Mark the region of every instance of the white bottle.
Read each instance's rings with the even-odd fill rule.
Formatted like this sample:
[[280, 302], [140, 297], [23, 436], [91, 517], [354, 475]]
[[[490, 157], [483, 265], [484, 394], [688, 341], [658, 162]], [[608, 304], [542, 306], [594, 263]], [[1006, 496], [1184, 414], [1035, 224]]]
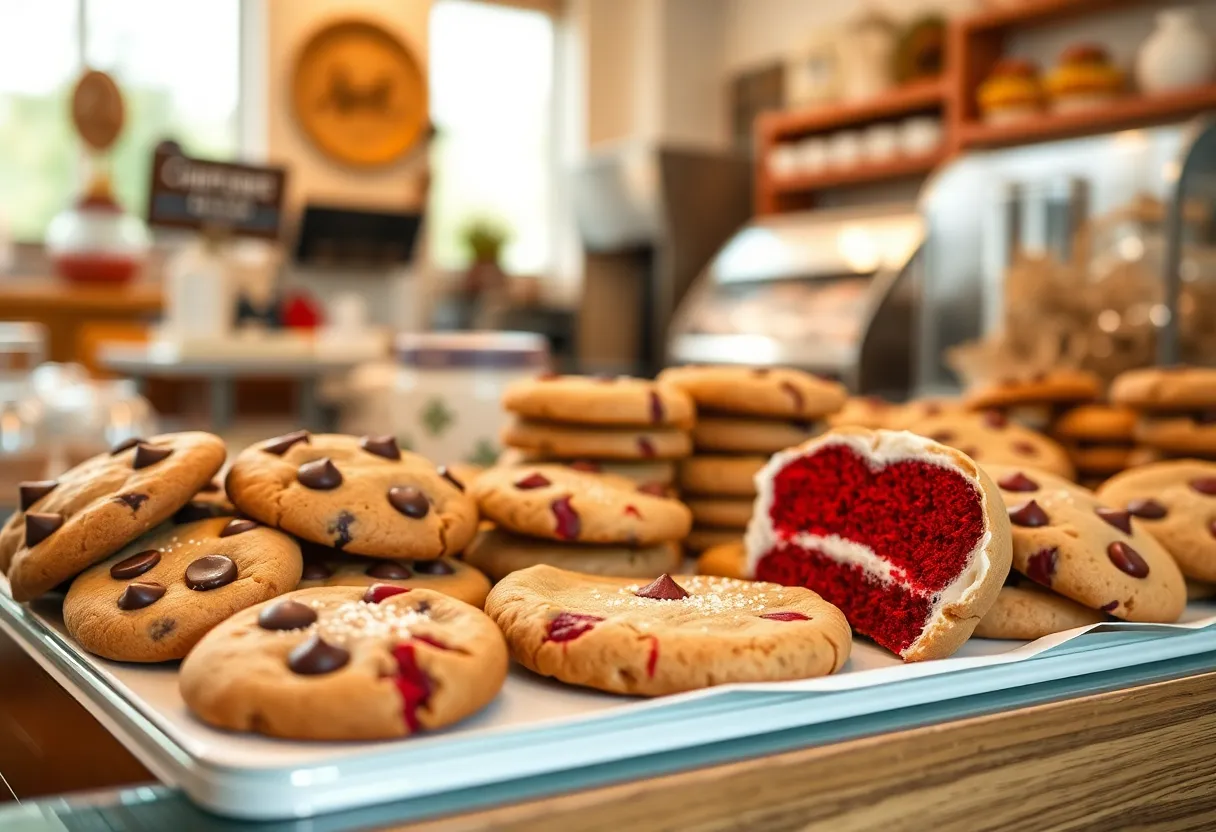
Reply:
[[234, 313], [228, 263], [220, 240], [216, 235], [204, 233], [200, 235], [171, 259], [166, 268], [165, 318], [162, 328], [163, 337], [180, 345], [223, 339], [231, 333]]
[[1161, 93], [1201, 85], [1211, 80], [1216, 63], [1210, 38], [1201, 28], [1193, 10], [1188, 8], [1174, 8], [1161, 11], [1157, 16], [1157, 29], [1141, 44], [1136, 62], [1136, 81], [1141, 91], [1148, 94]]

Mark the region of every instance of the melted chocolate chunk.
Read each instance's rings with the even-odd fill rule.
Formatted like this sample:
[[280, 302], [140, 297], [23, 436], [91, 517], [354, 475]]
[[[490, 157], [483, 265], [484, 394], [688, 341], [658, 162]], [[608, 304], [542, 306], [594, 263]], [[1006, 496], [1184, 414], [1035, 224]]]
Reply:
[[117, 455], [143, 442], [142, 438], [132, 437], [120, 442], [111, 448], [110, 455], [113, 456]]
[[244, 533], [257, 528], [258, 524], [251, 520], [243, 518], [234, 518], [228, 522], [225, 526], [219, 533], [219, 538], [224, 538]]
[[413, 570], [417, 573], [423, 575], [450, 575], [456, 573], [454, 567], [445, 560], [430, 560], [414, 561], [413, 566]]
[[415, 519], [420, 519], [426, 517], [430, 509], [430, 503], [426, 496], [417, 488], [412, 486], [393, 486], [388, 493], [388, 501], [397, 511], [406, 516]]
[[1100, 507], [1095, 509], [1095, 513], [1099, 517], [1112, 526], [1129, 535], [1132, 533], [1131, 526], [1131, 515], [1129, 512], [1110, 508]]
[[216, 589], [231, 583], [237, 578], [238, 572], [237, 566], [229, 557], [222, 555], [208, 555], [197, 559], [187, 566], [185, 573], [185, 582], [189, 588], [198, 591], [206, 591]]
[[178, 525], [195, 522], [224, 515], [224, 509], [214, 504], [193, 501], [180, 508], [173, 516], [173, 522]]
[[110, 567], [110, 576], [116, 580], [130, 580], [144, 574], [158, 564], [161, 559], [161, 553], [156, 550], [145, 550], [122, 560]]
[[47, 495], [58, 486], [58, 482], [54, 480], [28, 481], [19, 484], [19, 509], [23, 512], [27, 511], [39, 500]]
[[148, 628], [148, 635], [153, 642], [157, 642], [162, 640], [172, 634], [176, 629], [176, 620], [168, 618], [159, 618], [152, 622]]
[[300, 675], [319, 675], [333, 672], [345, 666], [350, 661], [350, 654], [346, 649], [326, 642], [318, 633], [313, 635], [293, 649], [288, 655], [287, 665], [292, 671]]
[[285, 599], [263, 608], [258, 615], [257, 623], [262, 629], [276, 631], [303, 629], [314, 623], [317, 619], [317, 613], [312, 607], [297, 601], [289, 599]]
[[460, 491], [464, 493], [465, 489], [464, 484], [462, 483], [455, 477], [447, 466], [439, 466], [437, 469], [437, 473]]
[[64, 519], [62, 515], [55, 513], [46, 513], [26, 512], [25, 517], [25, 546], [32, 548], [43, 541], [63, 525]]
[[301, 443], [310, 443], [310, 435], [307, 431], [301, 430], [279, 436], [270, 440], [262, 446], [261, 450], [271, 454], [281, 456], [288, 450], [295, 445]]
[[365, 436], [360, 439], [360, 447], [367, 452], [391, 460], [400, 460], [401, 456], [395, 437], [387, 435], [373, 437]]
[[120, 609], [129, 611], [145, 608], [159, 600], [166, 592], [165, 587], [159, 584], [150, 582], [146, 583], [139, 582], [128, 585], [118, 599], [117, 605]]
[[302, 464], [297, 471], [297, 480], [305, 487], [314, 490], [333, 490], [342, 484], [343, 478], [339, 470], [327, 456], [319, 459]]
[[221, 488], [220, 484], [217, 481], [213, 480], [200, 488], [198, 493], [216, 493], [220, 492]]
[[147, 494], [131, 493], [119, 495], [114, 499], [127, 505], [133, 512], [137, 512], [149, 498]]
[[1167, 508], [1162, 504], [1151, 498], [1130, 500], [1125, 509], [1133, 516], [1139, 518], [1152, 520], [1161, 519], [1167, 516], [1168, 512]]
[[1012, 523], [1017, 526], [1033, 528], [1045, 526], [1050, 523], [1050, 519], [1044, 510], [1033, 499], [1023, 504], [1009, 509], [1009, 516]]
[[409, 568], [402, 564], [394, 561], [383, 561], [373, 565], [366, 570], [366, 574], [370, 577], [387, 580], [404, 580], [410, 578], [412, 573]]
[[689, 593], [672, 579], [668, 574], [664, 573], [649, 584], [634, 591], [635, 596], [656, 600], [678, 600], [689, 597]]
[[1206, 496], [1216, 496], [1216, 477], [1204, 477], [1192, 480], [1189, 484], [1192, 489], [1197, 492]]
[[1032, 492], [1038, 490], [1039, 484], [1021, 472], [1017, 472], [1006, 476], [998, 480], [998, 486], [1004, 490], [1014, 492]]
[[1119, 569], [1132, 577], [1141, 579], [1147, 577], [1149, 573], [1149, 566], [1139, 553], [1126, 543], [1118, 541], [1109, 545], [1107, 551], [1109, 560]]
[[334, 573], [325, 564], [313, 562], [303, 564], [301, 580], [311, 581], [328, 579]]
[[334, 522], [327, 526], [327, 532], [335, 536], [333, 544], [334, 548], [341, 550], [353, 540], [350, 527], [358, 520], [353, 513], [343, 510], [338, 515]]
[[163, 461], [173, 453], [173, 448], [139, 443], [136, 447], [132, 465], [135, 470], [139, 470]]

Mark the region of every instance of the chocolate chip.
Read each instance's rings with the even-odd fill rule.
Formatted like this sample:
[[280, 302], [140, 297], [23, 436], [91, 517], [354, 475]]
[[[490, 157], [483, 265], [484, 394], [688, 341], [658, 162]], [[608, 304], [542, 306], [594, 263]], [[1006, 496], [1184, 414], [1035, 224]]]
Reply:
[[327, 526], [328, 533], [335, 535], [333, 547], [341, 551], [353, 538], [351, 532], [351, 526], [355, 523], [357, 518], [350, 512], [344, 510], [339, 512], [335, 521]]
[[429, 499], [417, 488], [412, 486], [393, 486], [388, 493], [388, 499], [390, 503], [397, 511], [406, 516], [415, 519], [424, 518], [429, 513], [430, 507]]
[[1161, 519], [1167, 516], [1168, 510], [1164, 505], [1151, 498], [1133, 499], [1127, 503], [1126, 509], [1131, 515], [1139, 518], [1152, 520]]
[[214, 504], [193, 501], [180, 508], [173, 516], [173, 522], [178, 525], [195, 522], [224, 515], [224, 509]]
[[638, 437], [637, 444], [641, 455], [645, 458], [655, 458], [657, 455], [657, 451], [652, 441], [646, 437]]
[[199, 489], [199, 493], [216, 493], [220, 492], [221, 488], [220, 484], [217, 481], [213, 480], [206, 484]]
[[1050, 587], [1056, 569], [1058, 558], [1058, 549], [1053, 547], [1041, 550], [1029, 556], [1026, 571], [1027, 576], [1037, 583]]
[[324, 580], [332, 576], [333, 572], [325, 564], [312, 562], [314, 563], [305, 563], [302, 570], [301, 580], [306, 580], [310, 581], [317, 580]]
[[333, 490], [342, 484], [343, 480], [341, 473], [328, 457], [325, 457], [302, 464], [297, 471], [297, 479], [305, 487], [314, 490]]
[[455, 568], [445, 560], [440, 559], [438, 560], [422, 560], [413, 562], [413, 569], [416, 573], [424, 575], [450, 575], [455, 573]]
[[781, 389], [789, 395], [792, 399], [796, 410], [801, 411], [804, 409], [804, 398], [801, 392], [789, 381], [783, 381], [780, 385]]
[[147, 582], [148, 583], [139, 582], [128, 585], [118, 599], [117, 606], [122, 610], [135, 610], [145, 608], [159, 600], [166, 592], [165, 587], [157, 583]]
[[135, 470], [143, 469], [164, 460], [174, 452], [172, 447], [155, 446], [140, 442], [136, 447], [136, 451], [133, 459], [132, 466]]
[[263, 608], [258, 615], [257, 623], [263, 630], [280, 631], [302, 629], [308, 627], [317, 620], [317, 613], [312, 607], [291, 599], [284, 599]]
[[288, 450], [295, 445], [301, 443], [310, 443], [310, 435], [307, 431], [301, 430], [279, 436], [270, 440], [262, 446], [261, 450], [268, 453], [281, 456]]
[[1101, 612], [1112, 613], [1119, 605], [1118, 599], [1107, 603], [1099, 608]]
[[634, 591], [635, 596], [656, 600], [678, 600], [689, 597], [689, 593], [672, 579], [668, 574], [664, 573], [649, 584]]
[[658, 424], [662, 423], [665, 417], [664, 408], [659, 394], [655, 391], [650, 391], [649, 395], [650, 415], [652, 423]]
[[185, 573], [185, 581], [188, 587], [197, 591], [205, 591], [219, 588], [231, 583], [237, 578], [238, 572], [237, 566], [229, 557], [222, 555], [208, 555], [197, 559], [187, 566]]
[[127, 505], [133, 512], [137, 512], [149, 498], [147, 494], [132, 493], [119, 495], [114, 499]]
[[317, 675], [331, 673], [345, 666], [350, 661], [350, 654], [346, 649], [326, 642], [320, 635], [315, 633], [288, 653], [287, 665], [292, 671], [301, 675]]
[[1095, 512], [1099, 517], [1112, 526], [1129, 535], [1132, 533], [1131, 526], [1131, 515], [1129, 512], [1116, 509], [1101, 507], [1097, 507]]
[[360, 447], [367, 452], [391, 460], [400, 460], [401, 456], [395, 437], [387, 435], [373, 437], [365, 436], [360, 439]]
[[252, 520], [241, 518], [234, 518], [228, 522], [225, 526], [219, 533], [219, 538], [224, 538], [244, 533], [252, 530], [258, 528], [258, 524]]
[[1009, 509], [1009, 516], [1012, 523], [1018, 526], [1034, 528], [1048, 525], [1050, 520], [1047, 514], [1033, 499], [1023, 504]]
[[1216, 477], [1205, 477], [1192, 480], [1189, 484], [1194, 491], [1207, 496], [1216, 496]]
[[19, 484], [19, 507], [22, 512], [28, 511], [37, 501], [51, 492], [58, 486], [58, 482], [54, 480], [46, 480], [44, 481], [27, 481]]
[[1201, 412], [1195, 415], [1195, 421], [1197, 425], [1204, 426], [1208, 426], [1216, 424], [1216, 409], [1210, 409]]
[[1021, 472], [1015, 472], [1015, 473], [1007, 475], [998, 481], [998, 486], [1004, 490], [1014, 492], [1032, 492], [1038, 490], [1039, 484]]
[[552, 484], [551, 481], [539, 473], [534, 473], [519, 480], [514, 483], [515, 488], [522, 490], [531, 490], [546, 487]]
[[143, 442], [142, 438], [132, 437], [120, 442], [111, 448], [110, 455], [113, 456], [117, 455]]
[[1004, 413], [996, 410], [989, 410], [984, 412], [983, 419], [984, 424], [993, 429], [1002, 429], [1007, 426], [1008, 420]]
[[1118, 569], [1135, 578], [1146, 578], [1149, 573], [1149, 566], [1135, 549], [1121, 541], [1117, 541], [1109, 545], [1107, 549], [1108, 558]]
[[455, 487], [459, 491], [464, 492], [465, 490], [464, 484], [462, 483], [455, 477], [447, 466], [439, 466], [437, 469], [437, 473]]
[[567, 540], [576, 540], [581, 532], [581, 520], [576, 510], [571, 506], [571, 496], [564, 496], [554, 500], [551, 504], [551, 510], [554, 515], [556, 523], [555, 530], [560, 539]]
[[782, 612], [776, 612], [760, 614], [759, 618], [784, 622], [810, 620], [810, 617], [802, 613], [791, 611], [784, 611]]
[[44, 540], [63, 525], [64, 519], [62, 515], [54, 513], [44, 513], [26, 512], [25, 517], [26, 546], [32, 548]]
[[362, 599], [365, 603], [374, 604], [378, 604], [390, 597], [410, 591], [406, 588], [387, 584], [373, 584], [366, 591]]
[[1039, 455], [1039, 449], [1033, 444], [1027, 441], [1021, 440], [1012, 443], [1011, 446], [1014, 451], [1020, 454], [1031, 457], [1035, 457]]
[[115, 563], [110, 569], [110, 576], [116, 580], [130, 580], [143, 574], [151, 569], [161, 561], [161, 553], [156, 550], [145, 550]]
[[155, 642], [159, 642], [173, 633], [176, 629], [176, 620], [169, 618], [160, 618], [153, 621], [148, 628], [148, 634], [151, 640]]
[[388, 580], [404, 580], [411, 577], [411, 570], [404, 565], [394, 561], [383, 561], [373, 565], [366, 570], [366, 574], [371, 577]]

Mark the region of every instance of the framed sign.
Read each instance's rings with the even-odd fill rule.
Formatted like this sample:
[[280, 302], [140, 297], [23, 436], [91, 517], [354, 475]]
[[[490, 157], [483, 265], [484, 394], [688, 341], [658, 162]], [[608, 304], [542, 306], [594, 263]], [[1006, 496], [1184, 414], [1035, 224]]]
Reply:
[[286, 169], [278, 167], [263, 167], [195, 159], [161, 146], [154, 155], [147, 218], [150, 226], [199, 230], [205, 227], [220, 227], [232, 235], [273, 239], [279, 236], [286, 182]]
[[421, 138], [428, 122], [427, 88], [423, 69], [412, 51], [386, 28], [369, 21], [355, 19], [336, 22], [324, 27], [305, 44], [298, 58], [292, 78], [292, 104], [296, 120], [309, 139], [325, 154], [342, 163], [363, 166], [387, 165], [399, 159]]

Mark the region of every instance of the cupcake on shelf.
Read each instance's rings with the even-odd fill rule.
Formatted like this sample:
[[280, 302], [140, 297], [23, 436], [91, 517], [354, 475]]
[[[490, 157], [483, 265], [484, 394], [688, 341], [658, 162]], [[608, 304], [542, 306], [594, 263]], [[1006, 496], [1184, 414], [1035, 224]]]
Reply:
[[1079, 43], [1068, 48], [1061, 54], [1058, 64], [1046, 77], [1045, 86], [1054, 112], [1071, 112], [1108, 103], [1121, 95], [1124, 89], [1124, 74], [1112, 61], [1106, 49], [1100, 45], [1089, 43]]
[[977, 101], [985, 122], [992, 124], [1002, 124], [1038, 114], [1042, 110], [1043, 92], [1037, 65], [1030, 60], [1019, 58], [1004, 58], [997, 62], [992, 71], [978, 89]]

